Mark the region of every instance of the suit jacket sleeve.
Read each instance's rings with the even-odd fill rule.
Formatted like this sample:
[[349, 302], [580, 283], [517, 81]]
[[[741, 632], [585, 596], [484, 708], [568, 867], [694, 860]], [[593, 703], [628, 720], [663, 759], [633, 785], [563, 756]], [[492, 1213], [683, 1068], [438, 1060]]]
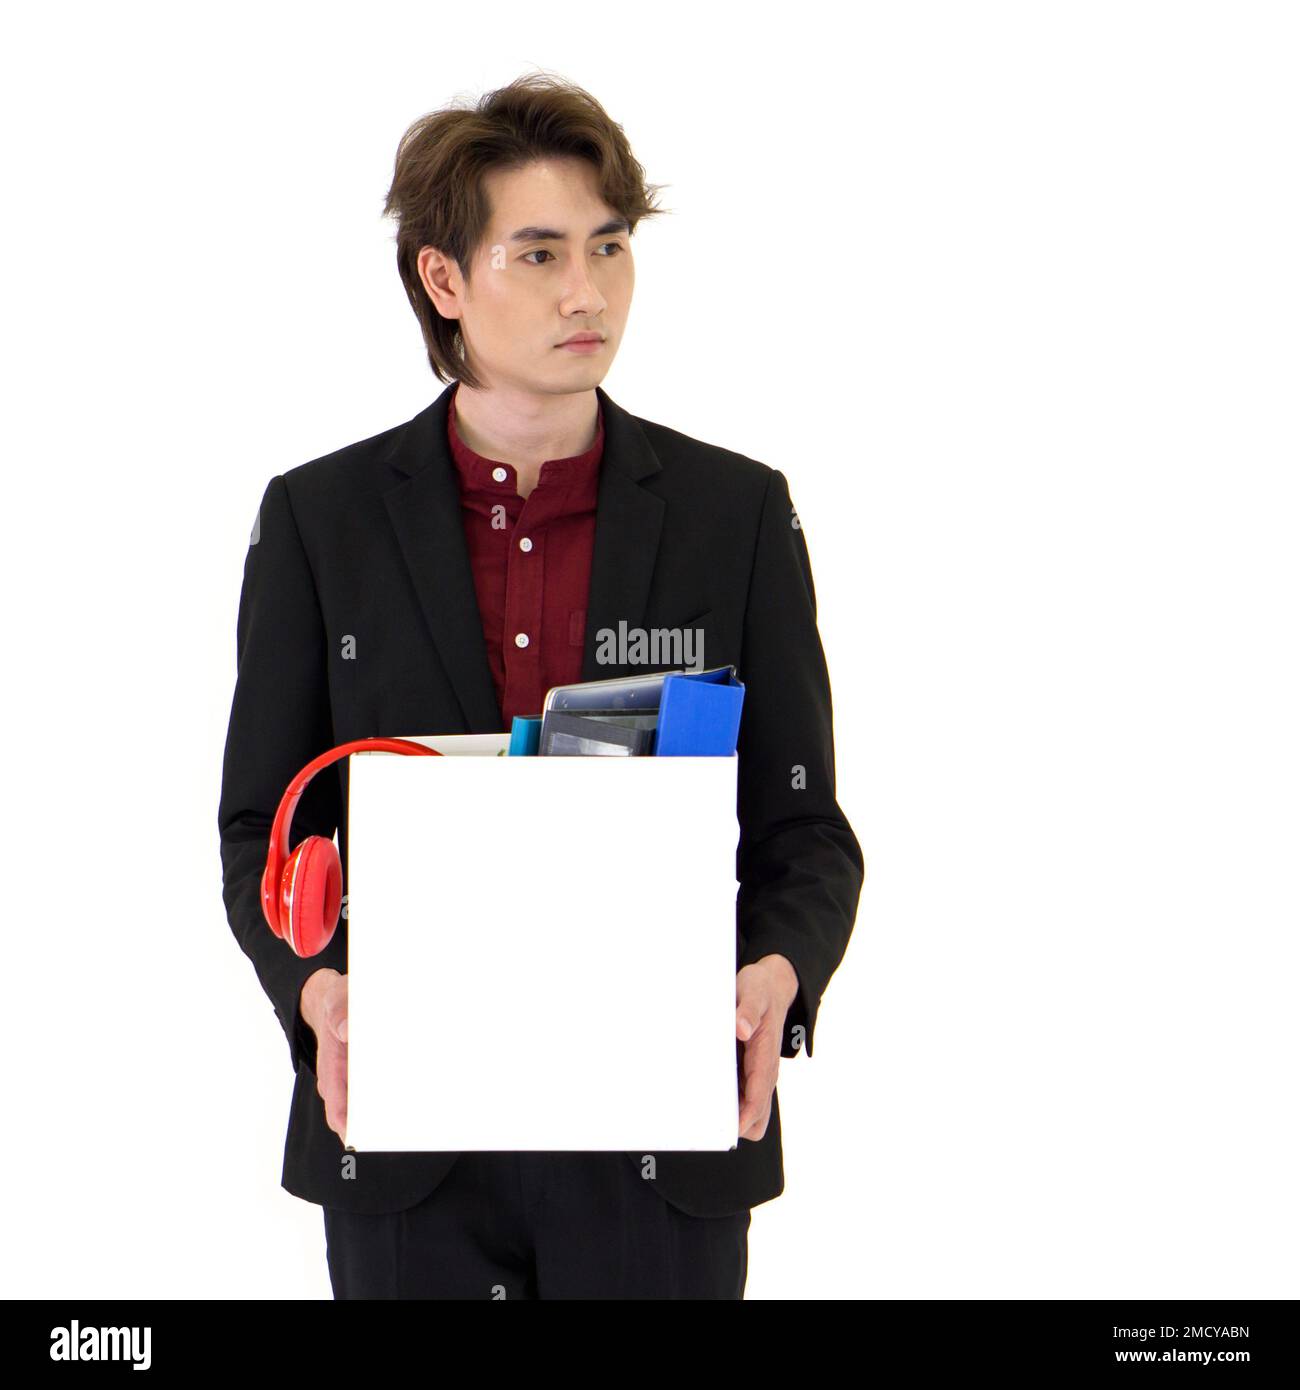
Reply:
[[[299, 1012], [299, 993], [306, 978], [325, 965], [346, 973], [346, 928], [342, 922], [324, 953], [301, 959], [268, 926], [262, 912], [260, 890], [273, 818], [289, 782], [309, 761], [332, 746], [324, 630], [314, 578], [295, 521], [285, 478], [277, 475], [266, 487], [244, 568], [236, 635], [237, 674], [225, 747], [219, 814], [223, 892], [229, 923], [241, 948], [247, 954], [284, 1030], [295, 1071], [302, 1060], [315, 1067], [316, 1039]], [[311, 833], [333, 839], [341, 819], [341, 795], [337, 764], [318, 772], [304, 791], [291, 825], [291, 847]]]
[[738, 965], [744, 966], [774, 952], [789, 958], [799, 979], [799, 991], [783, 1030], [781, 1056], [796, 1056], [799, 1025], [809, 1056], [821, 997], [848, 946], [865, 870], [859, 842], [836, 801], [831, 693], [826, 662], [816, 624], [816, 598], [806, 541], [796, 521], [784, 475], [772, 469], [762, 511], [746, 609], [739, 675], [746, 685], [739, 738], [737, 896]]

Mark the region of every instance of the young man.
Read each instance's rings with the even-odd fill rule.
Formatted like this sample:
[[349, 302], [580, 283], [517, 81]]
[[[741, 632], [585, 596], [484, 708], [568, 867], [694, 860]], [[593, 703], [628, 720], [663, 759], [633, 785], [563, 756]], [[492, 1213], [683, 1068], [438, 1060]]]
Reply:
[[[323, 1208], [335, 1297], [743, 1297], [750, 1209], [784, 1188], [776, 1084], [779, 1060], [810, 1046], [820, 999], [848, 944], [864, 875], [860, 846], [836, 801], [831, 700], [807, 548], [780, 471], [627, 413], [600, 388], [624, 333], [635, 280], [630, 239], [638, 221], [659, 211], [619, 128], [587, 93], [552, 78], [528, 77], [484, 98], [475, 110], [447, 109], [419, 120], [402, 138], [386, 211], [397, 219], [398, 265], [436, 376], [451, 385], [410, 421], [271, 479], [246, 560], [238, 623], [238, 675], [228, 732], [219, 818], [227, 913], [285, 1028], [296, 1076], [281, 1184]], [[271, 821], [289, 779], [320, 752], [355, 738], [409, 732], [503, 732], [516, 714], [537, 714], [550, 685], [636, 673], [597, 661], [597, 633], [618, 627], [693, 631], [703, 667], [734, 663], [746, 688], [738, 746], [737, 1053], [742, 1079], [739, 1145], [728, 1153], [344, 1153], [347, 1044], [346, 920], [321, 956], [301, 960], [266, 928], [258, 895]], [[337, 833], [346, 866], [347, 760], [309, 782], [293, 823], [293, 840]], [[509, 871], [510, 853], [484, 826], [483, 876]], [[556, 1027], [566, 1027], [566, 999], [555, 999]]]

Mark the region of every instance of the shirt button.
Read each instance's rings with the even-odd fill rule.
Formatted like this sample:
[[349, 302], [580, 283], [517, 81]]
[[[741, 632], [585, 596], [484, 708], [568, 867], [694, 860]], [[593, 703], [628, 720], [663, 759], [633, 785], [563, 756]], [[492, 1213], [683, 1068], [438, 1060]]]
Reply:
[[503, 467], [498, 467], [493, 470], [492, 475], [493, 479], [498, 482], [503, 482], [507, 480], [508, 476], [507, 470]]
[[515, 637], [515, 643], [517, 647], [522, 648], [527, 647], [529, 643], [529, 638], [527, 634], [523, 633], [518, 633]]
[[533, 548], [533, 544], [530, 538], [525, 537], [520, 540], [519, 545], [520, 549], [525, 552], [529, 552]]

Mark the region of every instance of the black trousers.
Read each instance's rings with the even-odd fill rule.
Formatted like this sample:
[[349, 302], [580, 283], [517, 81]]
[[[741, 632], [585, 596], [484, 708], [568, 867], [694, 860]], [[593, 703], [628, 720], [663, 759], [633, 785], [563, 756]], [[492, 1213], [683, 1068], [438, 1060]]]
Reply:
[[742, 1299], [747, 1273], [747, 1246], [750, 1212], [724, 1217], [696, 1217], [685, 1214], [661, 1197], [622, 1152], [473, 1152], [460, 1155], [450, 1173], [429, 1196], [412, 1207], [395, 1213], [363, 1214], [323, 1207], [329, 1271], [335, 1299], [448, 1299], [625, 1298]]

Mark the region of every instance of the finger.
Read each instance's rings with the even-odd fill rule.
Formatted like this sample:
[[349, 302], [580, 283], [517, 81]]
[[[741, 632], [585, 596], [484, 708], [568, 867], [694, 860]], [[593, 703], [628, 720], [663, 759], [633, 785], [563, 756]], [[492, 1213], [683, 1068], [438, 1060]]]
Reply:
[[760, 1028], [771, 1008], [772, 1000], [763, 983], [762, 973], [742, 970], [737, 976], [736, 996], [737, 1004], [737, 1037], [742, 1041], [748, 1041]]
[[348, 1015], [348, 978], [345, 974], [332, 982], [331, 986], [324, 994], [322, 1012], [325, 1031], [333, 1038], [342, 1043], [346, 1043], [347, 1037], [346, 1022]]
[[736, 1037], [744, 1042], [748, 1042], [758, 1031], [762, 1024], [766, 1012], [763, 1001], [748, 995], [738, 1001], [736, 1013]]
[[329, 996], [325, 1008], [325, 1022], [327, 1030], [339, 1043], [346, 1044], [347, 1038], [347, 1023], [348, 1013], [346, 993], [340, 992]]
[[779, 1068], [779, 1040], [774, 1034], [764, 1033], [747, 1045], [744, 1050], [744, 1084], [742, 1105], [740, 1115], [740, 1131], [743, 1137], [746, 1130], [759, 1116], [764, 1106], [770, 1104], [770, 1098], [776, 1084]]
[[318, 1053], [318, 1077], [317, 1088], [323, 1101], [327, 1126], [343, 1139], [343, 1127], [346, 1123], [347, 1091], [346, 1049], [327, 1036]]
[[756, 1090], [746, 1100], [742, 1107], [738, 1123], [738, 1131], [741, 1137], [751, 1137], [750, 1131], [766, 1111], [770, 1110], [770, 1094]]
[[[761, 1137], [765, 1114], [770, 1111], [771, 1100], [775, 1085], [775, 1072], [756, 1067], [746, 1078], [745, 1096], [739, 1119], [739, 1130], [741, 1137]], [[757, 1136], [752, 1132], [759, 1126]]]
[[748, 1140], [757, 1141], [764, 1137], [770, 1122], [771, 1107], [770, 1098], [764, 1107], [761, 1115], [741, 1137]]
[[780, 1060], [781, 1036], [771, 1025], [766, 1026], [744, 1047], [743, 1067], [747, 1092], [752, 1086], [765, 1088], [770, 1091], [776, 1084]]
[[326, 1117], [329, 1128], [335, 1132], [341, 1140], [345, 1139], [347, 1111], [346, 1092], [342, 1087], [336, 1085], [331, 1090], [330, 1097], [326, 1104]]

